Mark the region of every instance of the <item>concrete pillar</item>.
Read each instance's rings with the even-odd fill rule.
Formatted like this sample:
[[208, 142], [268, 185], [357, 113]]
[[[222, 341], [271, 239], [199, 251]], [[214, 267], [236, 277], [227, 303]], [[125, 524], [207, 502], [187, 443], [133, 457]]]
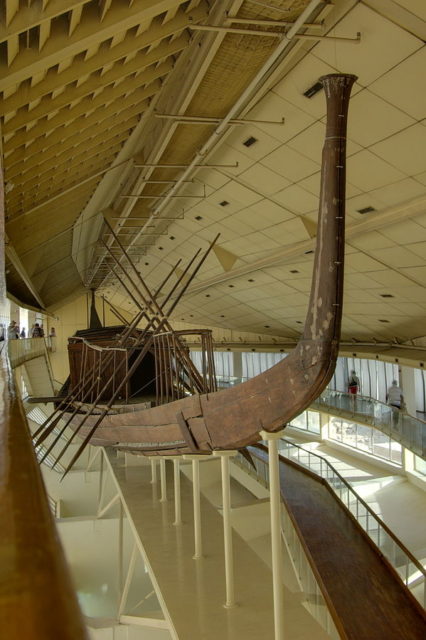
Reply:
[[407, 413], [415, 417], [416, 415], [416, 408], [415, 385], [415, 372], [414, 368], [405, 366], [400, 366], [400, 377], [401, 383], [400, 385], [402, 389]]
[[224, 606], [227, 608], [235, 607], [234, 581], [233, 551], [232, 542], [231, 509], [230, 484], [229, 458], [236, 455], [237, 451], [214, 451], [213, 455], [221, 458], [222, 499], [222, 508], [224, 536], [225, 575], [226, 591], [226, 601]]
[[[414, 368], [405, 366], [399, 366], [400, 378], [400, 385], [402, 389], [406, 411], [409, 415], [416, 416], [415, 378], [415, 372]], [[404, 448], [403, 447], [402, 456], [402, 460], [403, 468], [407, 471], [414, 471], [414, 454], [410, 451]]]
[[319, 411], [320, 419], [320, 436], [322, 441], [327, 439], [328, 437], [329, 418], [329, 414], [322, 411], [320, 413]]
[[283, 579], [282, 562], [281, 537], [281, 505], [278, 450], [278, 440], [283, 436], [284, 431], [272, 433], [261, 431], [260, 435], [263, 440], [267, 441], [269, 458], [270, 511], [271, 523], [272, 568], [273, 580], [273, 588], [275, 640], [283, 640], [284, 636], [283, 626]]
[[232, 353], [233, 365], [233, 376], [239, 378], [243, 377], [242, 376], [242, 352], [238, 351], [233, 351]]

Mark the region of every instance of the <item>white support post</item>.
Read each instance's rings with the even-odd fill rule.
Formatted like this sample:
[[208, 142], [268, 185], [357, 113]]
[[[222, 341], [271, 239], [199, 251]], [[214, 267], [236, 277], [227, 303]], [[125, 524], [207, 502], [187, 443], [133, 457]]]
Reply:
[[88, 463], [86, 468], [86, 472], [89, 472], [98, 456], [102, 451], [101, 447], [96, 447], [89, 445], [89, 458]]
[[118, 618], [123, 612], [126, 604], [129, 591], [134, 572], [137, 556], [137, 546], [135, 541], [133, 547], [132, 554], [130, 560], [126, 578], [124, 586], [119, 604], [118, 613]]
[[157, 480], [157, 468], [156, 459], [153, 457], [150, 458], [151, 470], [151, 484], [156, 484]]
[[212, 455], [220, 457], [221, 463], [222, 495], [223, 522], [224, 536], [225, 575], [226, 587], [226, 597], [225, 608], [231, 608], [235, 606], [234, 579], [233, 549], [232, 542], [231, 509], [230, 483], [229, 458], [236, 455], [237, 451], [214, 451]]
[[161, 491], [161, 495], [160, 502], [163, 502], [167, 501], [167, 495], [166, 474], [166, 464], [165, 460], [162, 456], [160, 459], [160, 469]]
[[104, 514], [120, 499], [120, 495], [116, 494], [108, 503], [106, 506], [101, 509], [98, 509], [97, 517], [99, 518], [103, 517]]
[[98, 493], [98, 514], [101, 510], [101, 507], [103, 499], [104, 483], [104, 459], [103, 450], [102, 452], [100, 462], [99, 484]]
[[118, 589], [118, 600], [117, 605], [118, 611], [120, 608], [123, 591], [123, 530], [123, 504], [120, 499], [119, 506], [118, 536], [118, 569], [117, 573]]
[[181, 499], [180, 476], [180, 462], [179, 458], [173, 458], [174, 472], [174, 489], [175, 511], [175, 520], [173, 523], [174, 526], [179, 526], [182, 524], [181, 511]]
[[202, 556], [202, 546], [201, 523], [200, 489], [199, 461], [198, 457], [185, 456], [185, 459], [192, 459], [193, 491], [193, 499], [194, 521], [194, 543], [195, 549], [193, 559], [200, 559]]
[[270, 504], [271, 526], [272, 564], [273, 584], [274, 616], [275, 640], [283, 640], [284, 636], [283, 627], [283, 587], [281, 537], [281, 502], [280, 491], [278, 450], [277, 441], [283, 436], [283, 431], [272, 433], [261, 431], [260, 437], [268, 443], [269, 465]]

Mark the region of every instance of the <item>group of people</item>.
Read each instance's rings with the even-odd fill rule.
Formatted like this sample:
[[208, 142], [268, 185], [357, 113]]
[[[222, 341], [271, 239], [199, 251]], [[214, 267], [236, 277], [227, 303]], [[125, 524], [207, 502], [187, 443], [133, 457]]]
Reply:
[[[387, 390], [386, 400], [389, 406], [394, 407], [392, 408], [400, 409], [404, 407], [404, 402], [403, 393], [401, 388], [398, 384], [398, 380], [393, 380], [391, 387]], [[348, 393], [354, 396], [357, 395], [360, 388], [360, 381], [357, 375], [355, 370], [352, 370], [349, 378], [348, 385]]]
[[15, 321], [11, 321], [11, 322], [8, 327], [7, 332], [7, 337], [10, 341], [10, 339], [14, 339], [25, 338], [26, 336], [25, 328], [23, 328], [20, 332], [19, 326]]
[[[8, 326], [7, 334], [8, 340], [13, 339], [26, 338], [26, 332], [24, 327], [20, 330], [18, 325], [13, 319]], [[43, 326], [36, 322], [32, 327], [30, 333], [28, 337], [35, 338], [41, 338], [45, 336]], [[50, 338], [56, 337], [55, 327], [52, 327], [49, 334]]]

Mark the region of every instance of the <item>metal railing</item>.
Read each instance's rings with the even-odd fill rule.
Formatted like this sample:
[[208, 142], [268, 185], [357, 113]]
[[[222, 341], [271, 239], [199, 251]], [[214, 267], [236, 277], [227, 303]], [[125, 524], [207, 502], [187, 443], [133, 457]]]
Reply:
[[332, 410], [333, 415], [349, 416], [355, 421], [360, 421], [379, 430], [411, 451], [422, 458], [426, 458], [426, 422], [370, 397], [360, 396], [327, 389], [321, 395], [310, 407], [322, 410]]
[[[281, 500], [281, 525], [282, 537], [292, 563], [299, 586], [305, 597], [304, 604], [306, 608], [333, 640], [339, 640], [340, 636], [333, 618], [330, 601], [321, 588], [319, 577], [316, 572], [315, 566], [311, 563], [303, 542], [293, 522], [284, 502]], [[239, 454], [233, 459], [237, 464], [264, 486], [269, 489], [269, 475], [268, 464], [260, 458], [252, 457], [255, 469], [243, 455]]]
[[358, 523], [395, 570], [403, 582], [424, 608], [426, 605], [426, 571], [421, 564], [353, 488], [325, 458], [283, 438], [280, 442], [280, 455], [306, 468], [326, 481], [351, 515]]

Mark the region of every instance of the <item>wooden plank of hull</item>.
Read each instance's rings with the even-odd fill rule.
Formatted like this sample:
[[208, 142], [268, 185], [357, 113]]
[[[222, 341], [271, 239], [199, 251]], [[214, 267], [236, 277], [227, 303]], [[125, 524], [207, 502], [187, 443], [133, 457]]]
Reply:
[[[306, 350], [306, 344], [301, 345], [288, 357], [270, 369], [245, 383], [211, 394], [196, 395], [154, 408], [106, 416], [96, 431], [96, 438], [111, 443], [169, 442], [182, 439], [182, 432], [177, 419], [178, 412], [182, 412], [200, 451], [208, 452], [214, 449], [224, 449], [244, 446], [260, 439], [259, 432], [263, 429], [269, 431], [279, 430], [292, 418], [308, 406], [332, 377], [337, 351], [337, 344], [333, 350], [331, 343], [325, 342], [320, 344], [323, 352], [320, 357], [319, 349], [313, 349], [310, 361], [303, 354]], [[97, 417], [92, 415], [78, 434], [83, 437], [87, 436]], [[75, 426], [79, 424], [81, 417], [77, 416], [73, 421]]]

